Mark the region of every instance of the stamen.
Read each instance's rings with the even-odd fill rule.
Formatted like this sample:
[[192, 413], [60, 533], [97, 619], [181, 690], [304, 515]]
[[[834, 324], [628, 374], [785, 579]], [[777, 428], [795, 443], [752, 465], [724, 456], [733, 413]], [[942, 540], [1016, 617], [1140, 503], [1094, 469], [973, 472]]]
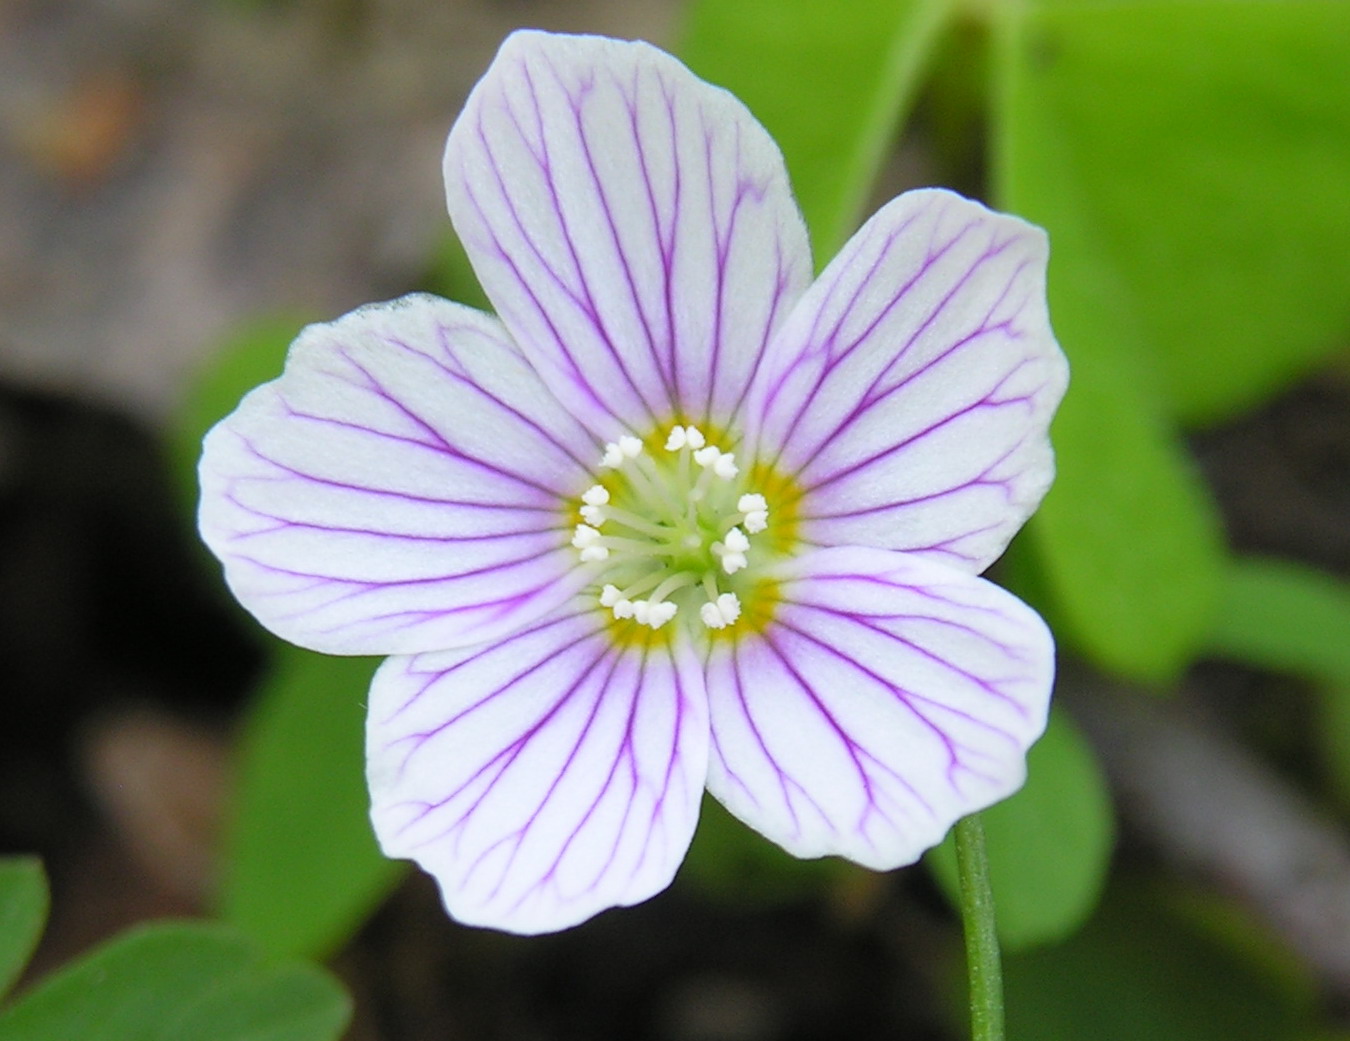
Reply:
[[701, 466], [712, 471], [715, 475], [724, 480], [730, 480], [740, 472], [734, 461], [734, 453], [724, 453], [714, 446], [708, 445], [694, 452], [694, 459]]
[[[718, 589], [721, 576], [736, 574], [749, 566], [750, 537], [767, 528], [769, 508], [765, 495], [743, 492], [735, 455], [707, 442], [705, 435], [693, 425], [673, 425], [662, 443], [665, 452], [647, 453], [644, 441], [629, 434], [605, 445], [601, 466], [618, 471], [613, 478], [593, 484], [581, 496], [572, 541], [583, 562], [606, 561], [604, 569], [596, 573], [599, 605], [621, 620], [630, 619], [655, 631], [675, 618], [683, 606], [696, 607], [704, 626], [719, 630], [736, 622], [743, 612], [737, 594]], [[698, 605], [700, 587], [707, 602]]]
[[757, 534], [767, 528], [768, 508], [764, 496], [759, 494], [745, 494], [738, 499], [737, 509], [742, 515], [744, 528], [750, 534]]
[[739, 528], [733, 527], [725, 536], [724, 541], [715, 543], [711, 546], [711, 551], [720, 558], [723, 570], [728, 574], [732, 574], [746, 567], [748, 563], [746, 554], [749, 549], [749, 539]]
[[718, 596], [716, 600], [703, 604], [700, 609], [700, 618], [707, 627], [713, 629], [721, 629], [733, 623], [740, 617], [741, 611], [740, 601], [734, 593], [723, 593]]
[[620, 438], [617, 443], [611, 442], [606, 444], [600, 465], [606, 468], [616, 468], [622, 465], [626, 460], [633, 459], [640, 455], [642, 451], [642, 444], [641, 440], [629, 434]]
[[571, 544], [581, 551], [580, 558], [583, 562], [605, 560], [609, 555], [609, 550], [606, 546], [598, 544], [602, 535], [597, 529], [586, 524], [577, 524]]
[[652, 602], [645, 600], [640, 600], [633, 603], [633, 616], [636, 621], [653, 629], [658, 629], [673, 618], [677, 612], [677, 606], [669, 602]]

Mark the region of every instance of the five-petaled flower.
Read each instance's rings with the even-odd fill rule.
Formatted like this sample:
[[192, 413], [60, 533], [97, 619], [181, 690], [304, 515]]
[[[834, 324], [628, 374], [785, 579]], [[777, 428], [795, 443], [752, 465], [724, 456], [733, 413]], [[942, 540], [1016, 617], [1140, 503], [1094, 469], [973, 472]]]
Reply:
[[739, 101], [646, 44], [522, 32], [509, 37], [451, 131], [443, 163], [450, 215], [498, 316], [423, 295], [367, 307], [299, 335], [280, 378], [254, 391], [205, 440], [200, 527], [239, 599], [277, 635], [325, 653], [388, 655], [369, 692], [368, 759], [374, 828], [387, 854], [415, 859], [436, 878], [456, 919], [524, 933], [556, 930], [667, 887], [690, 842], [705, 787], [737, 817], [798, 857], [840, 855], [877, 870], [911, 863], [961, 816], [1009, 795], [1023, 782], [1026, 750], [1044, 728], [1053, 668], [1052, 639], [1035, 612], [979, 576], [1038, 504], [1053, 476], [1047, 425], [1066, 384], [1066, 365], [1050, 331], [1044, 297], [1046, 243], [1040, 230], [942, 190], [910, 191], [882, 208], [814, 282], [807, 236], [777, 147]]

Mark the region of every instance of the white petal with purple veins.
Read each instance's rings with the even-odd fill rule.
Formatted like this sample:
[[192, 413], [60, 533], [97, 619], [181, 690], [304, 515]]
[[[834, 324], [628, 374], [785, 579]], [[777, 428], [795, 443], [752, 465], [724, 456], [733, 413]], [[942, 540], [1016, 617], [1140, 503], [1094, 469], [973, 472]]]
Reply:
[[914, 552], [974, 573], [987, 568], [1038, 504], [1054, 476], [1047, 426], [1067, 384], [1067, 365], [1049, 327], [1045, 301], [1046, 242], [1041, 230], [946, 191], [909, 191], [885, 207], [859, 231], [799, 303], [772, 345], [748, 418], [757, 440], [806, 493], [798, 506], [804, 540], [822, 545], [870, 545]]
[[311, 326], [295, 341], [283, 377], [254, 391], [208, 435], [200, 470], [203, 493], [199, 521], [204, 540], [223, 561], [233, 593], [270, 629], [296, 644], [332, 653], [407, 653], [477, 642], [514, 629], [562, 603], [587, 579], [576, 569], [564, 499], [584, 490], [597, 445], [580, 424], [547, 392], [492, 317], [433, 297], [418, 296], [361, 309], [331, 324]]
[[[632, 430], [681, 416], [701, 423], [712, 415], [724, 421], [737, 410], [769, 336], [812, 277], [808, 240], [776, 145], [737, 99], [697, 79], [672, 57], [641, 43], [520, 31], [509, 38], [469, 99], [446, 145], [445, 172], [450, 214], [486, 291], [512, 335], [562, 396], [596, 403]], [[613, 421], [597, 434], [614, 437]]]
[[940, 839], [957, 819], [1017, 791], [1024, 778], [1026, 750], [1044, 729], [1053, 672], [1053, 647], [1047, 627], [1029, 607], [991, 583], [925, 559], [888, 550], [837, 548], [811, 551], [780, 568], [779, 602], [763, 632], [712, 645], [707, 671], [713, 741], [708, 788], [730, 811], [796, 856], [838, 854], [877, 870], [908, 864]]
[[560, 612], [490, 646], [390, 660], [377, 672], [371, 692], [367, 751], [375, 830], [386, 855], [414, 859], [438, 880], [448, 911], [463, 922], [530, 934], [566, 928], [605, 909], [642, 901], [668, 886], [692, 838], [707, 767], [708, 729], [706, 699], [699, 664], [685, 647], [673, 651], [660, 644], [616, 650], [605, 611], [588, 607]]

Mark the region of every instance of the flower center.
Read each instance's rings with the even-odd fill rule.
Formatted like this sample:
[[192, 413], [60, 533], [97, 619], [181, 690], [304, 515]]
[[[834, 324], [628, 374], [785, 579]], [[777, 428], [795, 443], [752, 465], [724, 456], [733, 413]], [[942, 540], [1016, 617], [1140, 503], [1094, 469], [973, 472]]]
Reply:
[[629, 436], [607, 445], [600, 465], [606, 475], [582, 495], [572, 543], [583, 562], [603, 564], [597, 571], [598, 599], [618, 619], [630, 619], [656, 630], [683, 612], [695, 616], [707, 629], [722, 629], [735, 624], [743, 610], [737, 590], [746, 588], [743, 572], [753, 564], [757, 552], [751, 540], [769, 526], [769, 508], [764, 496], [748, 488], [733, 455], [711, 444], [697, 427], [676, 425], [660, 448], [648, 452], [640, 439]]

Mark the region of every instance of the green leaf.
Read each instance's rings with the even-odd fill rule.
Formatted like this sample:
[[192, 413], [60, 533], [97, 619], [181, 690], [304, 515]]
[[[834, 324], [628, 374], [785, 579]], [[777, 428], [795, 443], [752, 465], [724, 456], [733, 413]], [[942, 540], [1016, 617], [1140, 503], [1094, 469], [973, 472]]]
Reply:
[[0, 858], [0, 999], [4, 996], [20, 976], [40, 938], [47, 918], [49, 899], [47, 884], [40, 861], [33, 857]]
[[1287, 1041], [1304, 1035], [1309, 1026], [1308, 990], [1290, 987], [1286, 972], [1269, 973], [1271, 959], [1282, 956], [1267, 939], [1260, 951], [1249, 946], [1256, 941], [1248, 930], [1243, 948], [1234, 944], [1240, 929], [1223, 938], [1174, 906], [1177, 902], [1168, 891], [1114, 886], [1094, 919], [1065, 944], [1009, 956], [1004, 962], [1008, 1038], [1049, 1041]]
[[370, 829], [364, 769], [364, 708], [374, 663], [371, 659], [336, 658], [280, 646], [275, 667], [257, 701], [243, 739], [238, 793], [228, 840], [220, 912], [274, 955], [326, 955], [341, 945], [402, 876], [403, 865], [381, 856]]
[[442, 238], [426, 283], [427, 291], [468, 306], [485, 311], [492, 311], [491, 304], [483, 290], [461, 241], [452, 231]]
[[[1055, 709], [1046, 732], [1028, 755], [1029, 776], [1025, 787], [1013, 797], [982, 812], [1000, 940], [1007, 950], [1018, 950], [1062, 939], [1074, 931], [1095, 909], [1108, 870], [1114, 831], [1112, 809], [1106, 784], [1089, 745], [1068, 718]], [[953, 834], [928, 854], [926, 861], [953, 904], [959, 906], [960, 895]]]
[[[1131, 303], [1140, 343], [1161, 376], [1159, 385], [1176, 414], [1190, 421], [1213, 421], [1257, 402], [1343, 345], [1350, 330], [1350, 182], [1350, 5], [1340, 0], [1138, 0], [1122, 4], [1033, 4], [1015, 54], [1014, 180], [1035, 183], [1028, 215], [1050, 228], [1060, 259], [1059, 278], [1098, 256], [1106, 259]], [[1058, 242], [1055, 233], [1064, 219], [1083, 223], [1082, 237]], [[1033, 153], [1049, 140], [1053, 151], [1041, 164]]]
[[244, 975], [226, 982], [188, 1010], [175, 1026], [173, 1037], [198, 1041], [295, 1041], [338, 1037], [349, 1016], [349, 1001], [338, 986], [325, 974], [303, 965], [288, 965], [267, 971]]
[[1249, 664], [1315, 679], [1350, 690], [1350, 585], [1324, 572], [1294, 563], [1255, 558], [1239, 558], [1230, 565], [1224, 590], [1223, 605], [1209, 643], [1214, 652]]
[[1218, 597], [1224, 554], [1217, 514], [1167, 418], [1157, 380], [1149, 366], [1140, 305], [1110, 253], [1110, 241], [1096, 218], [1092, 198], [1078, 176], [1076, 138], [1041, 94], [1036, 24], [1023, 25], [1010, 5], [996, 42], [995, 179], [1000, 205], [1046, 227], [1051, 237], [1050, 312], [1072, 367], [1070, 388], [1052, 429], [1059, 469], [1056, 483], [1028, 531], [1063, 636], [1103, 667], [1146, 683], [1172, 680], [1193, 658], [1209, 630]]
[[818, 265], [827, 262], [857, 225], [886, 152], [914, 99], [927, 59], [954, 6], [951, 0], [855, 0], [843, 8], [834, 0], [697, 0], [690, 5], [678, 53], [698, 75], [735, 93], [766, 126], [784, 152], [796, 195], [811, 232]]
[[783, 903], [819, 894], [832, 886], [844, 883], [853, 872], [862, 870], [838, 858], [798, 859], [775, 845], [734, 817], [712, 796], [704, 795], [696, 835], [677, 875], [679, 885], [696, 887], [702, 894], [735, 906]]
[[144, 926], [119, 936], [71, 966], [46, 979], [0, 1015], [0, 1036], [9, 1041], [184, 1041], [331, 1041], [339, 1035], [350, 1013], [342, 989], [322, 971], [311, 967], [272, 967], [261, 963], [256, 950], [230, 928], [213, 924], [173, 923]]
[[1350, 801], [1350, 585], [1332, 575], [1295, 563], [1256, 558], [1241, 558], [1232, 563], [1225, 591], [1224, 604], [1210, 647], [1217, 654], [1241, 662], [1310, 679], [1317, 683], [1319, 717], [1313, 731], [1328, 775], [1343, 802]]
[[195, 502], [197, 495], [196, 467], [200, 456], [202, 439], [213, 425], [232, 411], [246, 393], [258, 385], [275, 379], [281, 374], [288, 348], [305, 323], [303, 319], [293, 316], [273, 316], [260, 318], [240, 328], [222, 344], [192, 381], [185, 399], [169, 426], [167, 448], [174, 478], [186, 502]]

